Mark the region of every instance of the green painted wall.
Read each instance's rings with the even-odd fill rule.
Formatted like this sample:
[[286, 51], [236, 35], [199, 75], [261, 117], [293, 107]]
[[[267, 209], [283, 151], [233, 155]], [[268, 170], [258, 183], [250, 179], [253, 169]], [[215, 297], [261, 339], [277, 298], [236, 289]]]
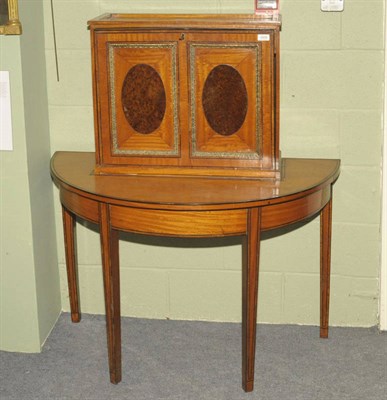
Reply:
[[48, 167], [50, 160], [50, 135], [48, 109], [44, 30], [43, 9], [43, 0], [32, 1], [26, 0], [19, 0], [19, 6], [20, 18], [23, 23], [23, 34], [21, 38], [22, 67], [27, 153], [27, 158], [30, 200], [35, 270], [36, 293], [40, 343], [44, 342], [56, 321], [61, 310], [61, 302], [59, 294], [59, 275], [56, 262], [57, 256], [52, 183]]
[[[383, 97], [383, 0], [347, 0], [344, 13], [321, 13], [318, 0], [282, 0], [283, 27], [281, 37], [281, 147], [283, 156], [342, 158], [342, 173], [335, 187], [333, 229], [331, 321], [332, 325], [369, 326], [378, 324], [380, 230], [380, 176]], [[158, 318], [240, 321], [241, 317], [241, 247], [237, 240], [192, 241], [123, 235], [121, 241], [122, 315]], [[44, 2], [48, 94], [51, 135], [51, 150], [94, 150], [89, 38], [86, 21], [104, 12], [253, 12], [253, 0], [184, 1], [180, 0], [113, 1], [97, 0], [82, 1], [56, 0], [54, 4], [60, 80], [56, 80], [50, 1]], [[283, 233], [277, 237], [266, 236], [262, 244], [260, 292], [259, 297], [259, 321], [273, 323], [319, 324], [319, 220], [314, 220], [299, 229]], [[78, 224], [78, 246], [82, 311], [89, 313], [104, 313], [99, 238], [95, 230]], [[62, 302], [63, 310], [69, 310], [67, 293], [60, 208], [57, 190], [54, 188]]]
[[1, 277], [0, 282], [0, 344], [2, 350], [39, 351], [39, 338], [34, 264], [33, 257], [32, 231], [28, 177], [27, 154], [25, 134], [21, 56], [19, 37], [0, 37], [0, 69], [10, 71], [12, 105], [13, 142], [14, 150], [10, 152], [0, 151], [0, 183], [1, 187], [0, 218], [1, 261], [0, 266]]
[[23, 36], [0, 36], [0, 69], [10, 71], [14, 151], [0, 151], [0, 222], [1, 226], [0, 237], [1, 262], [0, 267], [0, 350], [33, 352], [40, 351], [41, 347], [56, 321], [61, 310], [61, 303], [59, 293], [59, 276], [57, 266], [52, 186], [48, 168], [50, 156], [50, 149], [45, 64], [43, 20], [43, 1], [19, 1], [20, 18], [23, 22]]

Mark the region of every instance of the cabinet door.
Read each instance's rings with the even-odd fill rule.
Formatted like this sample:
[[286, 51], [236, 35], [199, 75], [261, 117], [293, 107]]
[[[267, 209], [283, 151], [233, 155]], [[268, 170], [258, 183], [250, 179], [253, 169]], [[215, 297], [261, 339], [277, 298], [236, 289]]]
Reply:
[[189, 61], [190, 111], [191, 148], [190, 150], [192, 166], [255, 167], [272, 169], [275, 161], [274, 136], [274, 109], [273, 105], [274, 87], [274, 34], [270, 31], [251, 33], [220, 33], [194, 34], [187, 36], [187, 45]]
[[96, 32], [95, 37], [94, 55], [95, 59], [94, 82], [95, 94], [97, 156], [100, 164], [135, 164], [168, 165], [178, 164], [180, 155], [178, 81], [178, 51], [179, 35], [166, 33], [162, 34], [142, 33]]

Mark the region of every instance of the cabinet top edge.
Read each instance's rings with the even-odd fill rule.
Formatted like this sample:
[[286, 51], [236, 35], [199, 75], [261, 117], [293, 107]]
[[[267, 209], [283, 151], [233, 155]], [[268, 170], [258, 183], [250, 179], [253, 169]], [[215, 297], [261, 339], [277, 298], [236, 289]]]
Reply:
[[265, 27], [278, 28], [281, 26], [281, 15], [275, 15], [236, 14], [131, 14], [107, 13], [88, 21], [88, 27], [94, 30], [101, 30], [115, 28], [157, 28], [180, 29], [252, 29]]

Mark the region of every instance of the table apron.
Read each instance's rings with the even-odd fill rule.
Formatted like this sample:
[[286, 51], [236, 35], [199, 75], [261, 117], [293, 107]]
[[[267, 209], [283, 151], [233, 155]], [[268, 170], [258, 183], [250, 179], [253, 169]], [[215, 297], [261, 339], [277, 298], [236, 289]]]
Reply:
[[99, 210], [99, 202], [73, 192], [62, 187], [60, 187], [60, 200], [63, 206], [67, 208], [71, 212], [76, 215], [86, 220], [99, 224], [100, 219]]
[[235, 235], [244, 235], [246, 231], [247, 209], [233, 210], [207, 211], [179, 211], [157, 210], [127, 208], [118, 206], [111, 206], [110, 211], [111, 223], [114, 228], [125, 231], [156, 235], [180, 236], [193, 237], [216, 237]]
[[303, 220], [316, 214], [327, 204], [331, 197], [331, 185], [327, 185], [319, 190], [299, 199], [277, 204], [265, 206], [262, 209], [262, 215], [261, 230], [268, 230], [291, 224]]
[[[247, 227], [247, 208], [240, 209], [201, 211], [186, 211], [147, 209], [110, 204], [109, 209], [110, 224], [113, 229], [130, 232], [153, 235], [196, 237], [217, 237], [237, 235], [245, 235]], [[314, 192], [299, 198], [274, 204], [270, 204], [261, 206], [261, 230], [268, 230], [291, 224], [312, 216], [320, 211], [331, 198], [331, 185], [326, 186]], [[60, 194], [62, 204], [72, 213], [84, 219], [98, 224], [100, 220], [99, 209], [99, 201], [75, 193], [62, 187]]]

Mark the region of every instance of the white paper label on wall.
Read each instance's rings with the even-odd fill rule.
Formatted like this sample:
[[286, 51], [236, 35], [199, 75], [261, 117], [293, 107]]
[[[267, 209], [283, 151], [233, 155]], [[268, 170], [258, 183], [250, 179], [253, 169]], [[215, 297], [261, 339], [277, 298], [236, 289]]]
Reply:
[[331, 11], [336, 12], [334, 11], [339, 12], [344, 10], [344, 0], [321, 0], [321, 10], [330, 12]]
[[0, 150], [13, 150], [12, 135], [11, 107], [10, 87], [9, 78], [9, 71], [0, 71]]
[[258, 41], [270, 41], [270, 35], [268, 34], [258, 34]]

